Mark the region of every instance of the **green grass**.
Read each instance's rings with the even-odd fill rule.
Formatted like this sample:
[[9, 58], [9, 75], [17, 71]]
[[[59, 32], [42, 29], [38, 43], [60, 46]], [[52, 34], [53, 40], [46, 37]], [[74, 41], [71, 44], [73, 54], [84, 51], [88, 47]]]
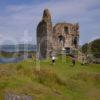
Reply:
[[[52, 65], [50, 60], [46, 60], [39, 62], [36, 63], [35, 60], [30, 59], [23, 61], [19, 63], [13, 64], [0, 64], [0, 100], [3, 100], [3, 97], [5, 93], [9, 92], [17, 94], [25, 94], [30, 95], [37, 100], [99, 100], [100, 98], [99, 93], [100, 95], [100, 64], [91, 64], [87, 66], [86, 65], [82, 66], [78, 63], [73, 67], [69, 58], [66, 59], [62, 61], [60, 56], [59, 58], [54, 65]], [[39, 69], [40, 67], [40, 71]]]

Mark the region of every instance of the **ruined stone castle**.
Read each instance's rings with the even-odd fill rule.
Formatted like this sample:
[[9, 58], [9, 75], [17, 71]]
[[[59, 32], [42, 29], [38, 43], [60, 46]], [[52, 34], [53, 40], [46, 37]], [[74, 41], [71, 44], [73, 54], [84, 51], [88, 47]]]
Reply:
[[76, 50], [78, 49], [79, 41], [79, 27], [78, 23], [74, 24], [70, 23], [57, 23], [54, 27], [52, 24], [51, 15], [48, 9], [45, 9], [43, 13], [43, 15], [42, 19], [39, 23], [37, 27], [37, 52], [39, 52], [39, 57], [42, 58], [48, 58], [53, 55], [55, 54], [59, 54], [62, 50], [66, 50], [65, 51], [70, 53], [72, 50]]

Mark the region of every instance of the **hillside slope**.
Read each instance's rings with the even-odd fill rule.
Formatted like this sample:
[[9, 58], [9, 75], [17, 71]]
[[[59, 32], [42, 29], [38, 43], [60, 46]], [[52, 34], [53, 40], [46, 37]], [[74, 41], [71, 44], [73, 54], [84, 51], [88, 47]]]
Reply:
[[[66, 59], [66, 61], [62, 61], [60, 57], [55, 64], [53, 66], [49, 60], [42, 61], [39, 63], [38, 61], [37, 64], [34, 60], [30, 59], [23, 61], [19, 63], [13, 64], [0, 64], [0, 100], [3, 100], [5, 92], [6, 93], [24, 94], [32, 96], [36, 100], [99, 100], [100, 98], [100, 67], [99, 63], [97, 66], [96, 64], [85, 66], [81, 66], [78, 62], [77, 65], [73, 67], [71, 64], [70, 59]], [[40, 71], [38, 70], [40, 67]]]

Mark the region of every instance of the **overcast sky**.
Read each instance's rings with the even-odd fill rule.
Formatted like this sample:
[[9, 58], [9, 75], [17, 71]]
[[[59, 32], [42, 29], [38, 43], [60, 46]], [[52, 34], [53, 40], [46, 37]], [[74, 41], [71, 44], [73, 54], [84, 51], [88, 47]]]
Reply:
[[36, 42], [36, 29], [37, 25], [41, 19], [42, 17], [43, 11], [46, 7], [47, 8], [51, 11], [53, 25], [54, 25], [59, 22], [69, 22], [74, 23], [78, 22], [80, 26], [80, 44], [82, 44], [92, 40], [96, 38], [100, 38], [100, 0], [0, 0], [0, 44], [4, 44], [15, 43], [13, 44], [20, 43], [28, 43], [35, 44]]

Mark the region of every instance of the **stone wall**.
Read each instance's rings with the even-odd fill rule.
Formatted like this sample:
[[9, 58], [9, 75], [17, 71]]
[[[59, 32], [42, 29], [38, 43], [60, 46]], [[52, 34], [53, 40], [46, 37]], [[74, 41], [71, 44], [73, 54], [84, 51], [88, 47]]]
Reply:
[[37, 52], [39, 52], [39, 58], [49, 58], [52, 54], [54, 51], [56, 54], [56, 51], [60, 51], [64, 48], [78, 49], [79, 41], [79, 26], [76, 22], [76, 24], [66, 23], [57, 23], [53, 28], [52, 26], [51, 15], [48, 9], [45, 9], [43, 15], [42, 20], [40, 22], [37, 27]]
[[[33, 98], [32, 97], [27, 95], [24, 95], [20, 94], [22, 95], [17, 95], [13, 93], [6, 93], [4, 99], [5, 100], [33, 100]], [[34, 100], [35, 100], [35, 99], [34, 98]]]
[[[78, 25], [73, 24], [69, 23], [59, 23], [55, 25], [53, 29], [53, 37], [56, 39], [54, 39], [57, 46], [56, 45], [56, 49], [60, 48], [58, 49], [66, 48], [66, 47], [74, 49], [78, 49], [78, 45], [79, 35], [78, 28], [77, 30]], [[77, 39], [76, 43], [77, 41], [76, 45], [74, 42], [76, 37]], [[58, 38], [61, 37], [62, 37], [62, 39]]]
[[48, 9], [45, 9], [43, 15], [43, 17], [40, 23], [38, 24], [37, 29], [37, 51], [41, 53], [39, 55], [41, 56], [39, 58], [43, 59], [41, 58], [45, 58], [49, 57], [51, 51], [52, 45], [51, 40], [50, 40], [52, 37], [52, 26], [51, 17], [50, 13]]

